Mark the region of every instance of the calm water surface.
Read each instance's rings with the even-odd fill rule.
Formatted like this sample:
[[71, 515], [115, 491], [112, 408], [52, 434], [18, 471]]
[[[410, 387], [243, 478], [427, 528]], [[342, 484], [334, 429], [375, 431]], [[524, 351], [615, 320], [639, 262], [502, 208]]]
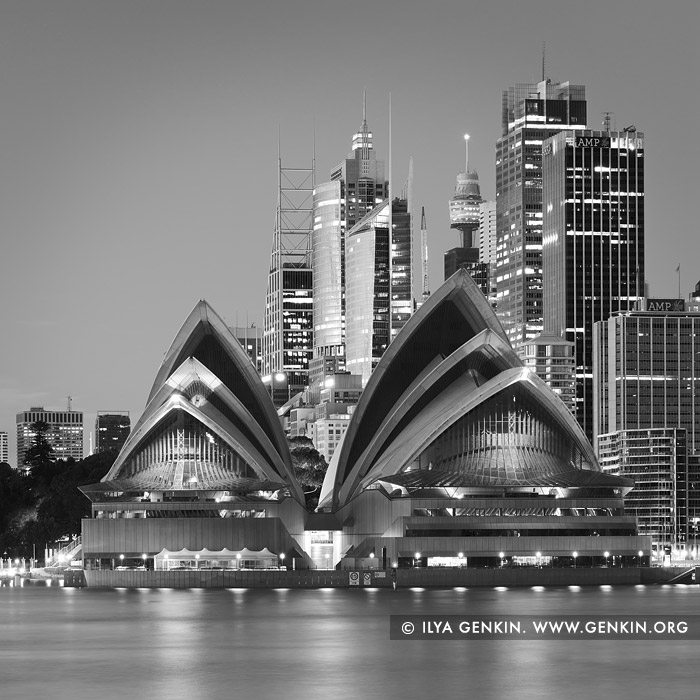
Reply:
[[389, 615], [394, 614], [700, 614], [700, 586], [582, 587], [520, 589], [380, 590], [122, 590], [68, 589], [31, 582], [19, 588], [6, 583], [0, 587], [0, 698], [103, 699], [129, 698], [215, 700], [230, 698], [267, 699], [335, 698], [429, 700], [440, 698], [500, 699], [695, 698], [700, 691], [700, 641], [583, 641], [531, 641], [505, 640], [461, 641], [389, 641]]

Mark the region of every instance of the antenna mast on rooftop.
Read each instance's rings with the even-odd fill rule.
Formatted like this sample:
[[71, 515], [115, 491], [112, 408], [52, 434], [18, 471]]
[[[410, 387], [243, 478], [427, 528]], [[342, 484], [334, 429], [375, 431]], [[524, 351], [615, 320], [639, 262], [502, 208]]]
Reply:
[[427, 227], [424, 207], [422, 207], [421, 220], [421, 240], [422, 262], [422, 278], [423, 282], [422, 287], [422, 302], [425, 303], [428, 299], [430, 295], [428, 273], [428, 258], [427, 235]]
[[71, 396], [67, 396], [67, 409], [69, 412], [72, 411], [72, 398]]

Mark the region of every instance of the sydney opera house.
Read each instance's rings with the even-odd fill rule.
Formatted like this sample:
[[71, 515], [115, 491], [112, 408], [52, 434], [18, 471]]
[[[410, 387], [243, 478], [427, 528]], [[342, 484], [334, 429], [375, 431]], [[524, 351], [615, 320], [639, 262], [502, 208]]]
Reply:
[[229, 567], [359, 568], [378, 567], [588, 566], [607, 563], [610, 556], [623, 565], [649, 564], [650, 539], [637, 535], [635, 517], [624, 513], [622, 498], [633, 483], [602, 473], [587, 439], [559, 397], [519, 361], [488, 303], [467, 272], [458, 271], [418, 309], [385, 352], [366, 385], [345, 436], [330, 462], [317, 512], [307, 512], [278, 415], [254, 366], [220, 317], [204, 302], [199, 302], [178, 333], [157, 374], [145, 410], [109, 473], [100, 483], [81, 488], [92, 501], [92, 517], [83, 521], [83, 552], [86, 568], [111, 568], [142, 559], [148, 568]]

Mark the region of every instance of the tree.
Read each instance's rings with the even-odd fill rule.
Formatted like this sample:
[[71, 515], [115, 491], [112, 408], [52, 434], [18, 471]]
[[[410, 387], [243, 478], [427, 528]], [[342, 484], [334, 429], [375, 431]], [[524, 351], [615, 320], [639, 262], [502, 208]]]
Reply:
[[328, 466], [324, 457], [318, 452], [309, 438], [305, 437], [296, 437], [288, 439], [295, 475], [305, 493], [307, 509], [313, 510], [318, 503], [321, 488]]
[[39, 495], [46, 491], [57, 471], [55, 453], [46, 436], [50, 425], [44, 421], [37, 421], [29, 425], [33, 436], [31, 445], [25, 454], [23, 463], [28, 472], [30, 479], [29, 485]]

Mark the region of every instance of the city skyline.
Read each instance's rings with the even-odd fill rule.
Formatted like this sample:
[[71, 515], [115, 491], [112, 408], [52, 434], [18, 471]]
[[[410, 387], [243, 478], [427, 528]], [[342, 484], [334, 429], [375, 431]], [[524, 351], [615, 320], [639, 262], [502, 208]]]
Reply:
[[[367, 114], [379, 157], [389, 165], [389, 96], [391, 92], [393, 187], [399, 192], [411, 156], [415, 159], [415, 207], [426, 206], [431, 290], [440, 285], [443, 253], [459, 241], [449, 225], [448, 202], [464, 162], [464, 132], [470, 133], [470, 166], [478, 171], [485, 200], [495, 196], [495, 144], [500, 132], [501, 91], [513, 84], [541, 79], [542, 41], [546, 42], [546, 76], [586, 86], [589, 127], [600, 128], [603, 111], [611, 111], [617, 129], [633, 124], [646, 134], [650, 168], [646, 175], [647, 279], [651, 296], [676, 297], [678, 292], [677, 264], [681, 264], [681, 296], [686, 297], [700, 277], [700, 245], [693, 235], [694, 146], [686, 140], [700, 105], [695, 71], [700, 53], [693, 36], [700, 12], [692, 3], [672, 2], [636, 14], [634, 2], [592, 3], [569, 11], [550, 1], [509, 8], [505, 25], [502, 3], [468, 9], [455, 2], [437, 3], [442, 12], [372, 3], [372, 19], [360, 35], [344, 40], [342, 31], [366, 3], [320, 12], [320, 2], [273, 3], [275, 26], [267, 23], [268, 7], [239, 10], [230, 2], [92, 4], [86, 2], [12, 4], [0, 8], [3, 111], [0, 128], [5, 155], [0, 165], [3, 239], [0, 272], [4, 370], [0, 376], [0, 430], [11, 435], [10, 460], [14, 454], [14, 415], [35, 405], [61, 410], [69, 394], [90, 426], [97, 411], [116, 406], [139, 416], [145, 403], [144, 389], [172, 339], [173, 330], [200, 297], [214, 304], [230, 326], [261, 325], [276, 206], [277, 136], [285, 165], [306, 164], [316, 143], [316, 172], [325, 177], [361, 121], [363, 91], [367, 89]], [[333, 77], [343, 76], [342, 91], [333, 88]]]

